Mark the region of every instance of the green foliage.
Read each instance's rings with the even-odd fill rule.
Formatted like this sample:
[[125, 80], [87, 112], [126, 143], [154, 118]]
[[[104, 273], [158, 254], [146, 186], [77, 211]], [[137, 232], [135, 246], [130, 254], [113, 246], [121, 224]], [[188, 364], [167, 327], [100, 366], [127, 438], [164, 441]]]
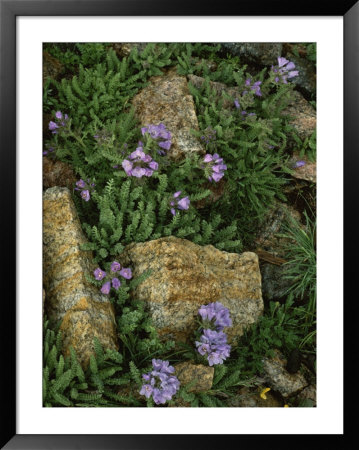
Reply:
[[[280, 86], [275, 93], [264, 95], [270, 92], [270, 87], [267, 82], [263, 82], [263, 97], [259, 99], [253, 94], [242, 97], [238, 96], [241, 105], [248, 113], [255, 111], [255, 115], [247, 115], [244, 120], [239, 109], [224, 107], [225, 94], [220, 95], [211, 87], [209, 77], [199, 90], [189, 83], [189, 89], [195, 100], [201, 131], [198, 135], [203, 134], [203, 130], [209, 127], [216, 131], [216, 140], [211, 144], [224, 160], [227, 166], [226, 176], [227, 188], [225, 200], [231, 205], [231, 209], [226, 209], [226, 201], [219, 202], [216, 211], [223, 217], [235, 216], [239, 218], [238, 225], [244, 235], [256, 219], [261, 219], [276, 197], [285, 200], [281, 187], [286, 179], [286, 174], [290, 172], [286, 167], [285, 162], [287, 158], [284, 154], [286, 143], [286, 136], [283, 130], [286, 124], [280, 113], [291, 101], [291, 88], [286, 85]], [[245, 78], [243, 71], [233, 72], [233, 78], [242, 91]], [[248, 225], [249, 216], [252, 223]]]
[[266, 356], [270, 357], [274, 356], [273, 349], [280, 349], [284, 354], [288, 354], [295, 348], [300, 348], [304, 351], [312, 352], [315, 348], [315, 333], [308, 334], [308, 329], [303, 319], [305, 312], [305, 307], [296, 307], [292, 298], [288, 297], [286, 303], [281, 305], [279, 302], [270, 302], [268, 308], [255, 324], [245, 331], [244, 335], [240, 339], [239, 344], [232, 357], [236, 359], [235, 365], [242, 370], [242, 374], [250, 377], [261, 371], [262, 367], [262, 359]]
[[[119, 183], [112, 179], [108, 181], [102, 195], [94, 194], [93, 199], [98, 209], [98, 225], [83, 224], [89, 240], [95, 245], [85, 247], [88, 249], [95, 250], [97, 263], [109, 255], [114, 256], [122, 252], [125, 245], [134, 242], [141, 242], [171, 235], [191, 240], [198, 244], [205, 245], [210, 243], [220, 249], [228, 250], [241, 248], [236, 222], [232, 220], [230, 224], [226, 226], [218, 214], [213, 214], [206, 220], [199, 211], [192, 207], [187, 211], [180, 211], [175, 216], [171, 216], [169, 203], [175, 191], [182, 188], [179, 183], [169, 191], [168, 186], [172, 183], [165, 174], [154, 175], [151, 180], [145, 180], [147, 184], [138, 186], [137, 180], [128, 179]], [[196, 185], [187, 185], [182, 192], [190, 195], [192, 203], [201, 199], [209, 194], [203, 189], [193, 191]], [[175, 171], [172, 171], [173, 178], [180, 182], [181, 174], [176, 177]]]
[[77, 43], [73, 44], [64, 43], [60, 44], [45, 44], [45, 49], [54, 57], [58, 59], [60, 63], [64, 65], [65, 69], [71, 72], [75, 71], [81, 63], [84, 66], [92, 66], [101, 62], [105, 59], [107, 51], [107, 44], [101, 43]]
[[291, 281], [291, 285], [287, 292], [293, 299], [298, 299], [304, 303], [306, 314], [305, 321], [308, 330], [314, 325], [316, 313], [316, 221], [311, 219], [305, 211], [304, 212], [306, 223], [305, 227], [295, 219], [290, 216], [287, 223], [284, 228], [284, 232], [281, 236], [290, 240], [286, 247], [286, 257], [288, 261], [285, 265], [285, 273], [284, 277]]
[[89, 367], [85, 372], [78, 361], [75, 351], [70, 347], [70, 356], [64, 358], [62, 351], [62, 345], [61, 332], [52, 330], [49, 326], [49, 321], [45, 319], [44, 326], [43, 384], [43, 403], [44, 407], [67, 406], [112, 406], [135, 405], [139, 402], [130, 398], [125, 399], [116, 395], [116, 387], [129, 383], [129, 376], [118, 375], [122, 370], [121, 364], [123, 359], [121, 354], [107, 348], [105, 352], [98, 339], [94, 338], [94, 347], [95, 355], [91, 355]]
[[292, 133], [292, 136], [296, 144], [299, 151], [299, 156], [307, 156], [310, 161], [315, 162], [316, 160], [316, 132], [315, 130], [312, 134], [303, 140], [299, 138], [295, 132]]

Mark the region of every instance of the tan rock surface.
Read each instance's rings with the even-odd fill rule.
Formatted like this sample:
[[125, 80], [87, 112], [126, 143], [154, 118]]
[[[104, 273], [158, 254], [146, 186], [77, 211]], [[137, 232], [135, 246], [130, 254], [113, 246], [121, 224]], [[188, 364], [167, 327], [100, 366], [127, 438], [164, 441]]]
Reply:
[[54, 187], [45, 191], [43, 198], [43, 282], [46, 293], [45, 307], [49, 318], [56, 321], [62, 320], [61, 330], [63, 334], [63, 350], [66, 355], [69, 351], [69, 346], [73, 346], [82, 364], [86, 366], [93, 351], [93, 338], [97, 337], [105, 348], [117, 349], [116, 329], [114, 311], [106, 296], [101, 294], [98, 289], [88, 283], [85, 277], [85, 273], [92, 273], [94, 269], [90, 261], [88, 252], [82, 252], [79, 245], [86, 242], [75, 208], [72, 201], [70, 191], [66, 188]]
[[218, 301], [229, 309], [234, 325], [226, 330], [230, 341], [243, 334], [245, 328], [256, 321], [263, 311], [263, 303], [261, 291], [261, 276], [259, 270], [257, 254], [249, 252], [238, 254], [221, 251], [210, 245], [202, 247], [187, 240], [171, 236], [143, 243], [129, 244], [119, 258], [120, 263], [133, 267], [134, 278], [148, 270], [152, 270], [150, 276], [138, 286], [134, 292], [135, 297], [146, 302], [147, 306], [154, 324], [162, 337], [185, 341], [193, 339], [193, 333], [196, 327], [198, 308], [202, 305]]
[[190, 361], [187, 361], [174, 365], [175, 371], [174, 375], [176, 376], [180, 382], [182, 387], [187, 385], [191, 382], [191, 387], [188, 388], [188, 392], [198, 392], [207, 391], [211, 389], [213, 382], [214, 371], [214, 367], [205, 366], [201, 364], [195, 364]]
[[150, 84], [134, 97], [132, 102], [142, 126], [146, 126], [150, 124], [157, 125], [162, 122], [172, 134], [172, 145], [167, 154], [174, 159], [183, 159], [187, 153], [204, 153], [204, 150], [197, 138], [192, 135], [191, 129], [198, 130], [199, 128], [193, 99], [189, 92], [186, 77], [178, 75], [175, 69], [171, 69], [164, 76], [158, 76], [150, 78]]
[[297, 91], [293, 91], [294, 99], [292, 103], [284, 110], [283, 110], [282, 114], [292, 116], [292, 118], [289, 123], [294, 127], [299, 137], [303, 140], [311, 136], [316, 129], [316, 112], [312, 105]]
[[316, 174], [317, 170], [316, 166], [316, 162], [311, 161], [305, 156], [300, 156], [298, 152], [294, 152], [292, 157], [290, 161], [290, 165], [294, 166], [295, 163], [299, 161], [304, 161], [306, 165], [293, 169], [292, 176], [297, 179], [305, 180], [316, 184]]
[[57, 186], [66, 187], [71, 190], [75, 184], [76, 180], [74, 173], [71, 167], [67, 164], [63, 162], [58, 160], [54, 160], [44, 155], [43, 160], [43, 190]]

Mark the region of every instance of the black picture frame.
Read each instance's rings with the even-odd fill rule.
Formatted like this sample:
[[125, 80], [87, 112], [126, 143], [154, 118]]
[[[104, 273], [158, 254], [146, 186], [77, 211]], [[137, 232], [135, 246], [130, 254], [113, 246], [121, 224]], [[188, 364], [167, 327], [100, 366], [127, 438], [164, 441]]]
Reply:
[[[17, 227], [16, 194], [16, 17], [21, 16], [203, 16], [344, 16], [344, 210], [344, 231], [348, 238], [344, 243], [344, 252], [346, 267], [344, 274], [345, 293], [351, 293], [350, 285], [355, 279], [355, 265], [349, 265], [350, 256], [355, 248], [358, 225], [355, 213], [356, 198], [353, 193], [359, 167], [358, 160], [359, 124], [359, 4], [354, 0], [331, 3], [320, 1], [315, 2], [306, 0], [297, 2], [263, 0], [254, 2], [249, 0], [234, 3], [229, 1], [197, 3], [187, 1], [141, 0], [22, 0], [0, 0], [0, 171], [0, 190], [3, 202], [2, 238], [1, 243], [3, 289], [2, 294], [2, 364], [1, 373], [2, 381], [1, 406], [4, 414], [1, 423], [1, 449], [68, 449], [72, 448], [87, 449], [156, 449], [217, 448], [224, 445], [268, 445], [277, 435], [157, 435], [16, 435], [16, 282], [16, 231]], [[345, 422], [345, 435], [330, 435], [330, 440], [338, 448], [346, 448], [343, 440], [353, 429], [355, 413]], [[295, 438], [300, 446], [310, 442], [310, 449], [323, 436], [291, 435], [286, 437]], [[346, 332], [351, 333], [355, 314], [351, 313], [350, 305], [345, 306]], [[349, 356], [350, 350], [347, 346], [344, 353], [346, 361], [345, 372], [350, 372], [348, 366], [353, 358]], [[276, 447], [282, 446], [278, 441]]]

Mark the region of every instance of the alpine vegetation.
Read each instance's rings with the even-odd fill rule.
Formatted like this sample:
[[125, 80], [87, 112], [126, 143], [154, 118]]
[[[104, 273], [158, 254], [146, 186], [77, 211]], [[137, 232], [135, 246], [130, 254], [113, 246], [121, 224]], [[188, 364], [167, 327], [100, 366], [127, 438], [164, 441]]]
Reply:
[[[193, 43], [48, 43], [43, 46], [52, 67], [44, 74], [43, 99], [44, 122], [42, 147], [46, 185], [66, 190], [74, 216], [68, 219], [61, 209], [60, 241], [66, 237], [61, 220], [76, 220], [79, 231], [70, 235], [69, 253], [62, 281], [76, 292], [78, 275], [94, 299], [82, 300], [71, 307], [65, 325], [81, 316], [89, 320], [89, 353], [93, 351], [88, 367], [82, 367], [74, 349], [64, 348], [61, 323], [44, 318], [43, 406], [130, 407], [225, 407], [242, 404], [242, 387], [265, 402], [274, 391], [283, 405], [300, 406], [296, 396], [283, 398], [273, 387], [265, 399], [258, 394], [268, 387], [257, 385], [263, 374], [263, 358], [270, 358], [277, 349], [287, 358], [294, 351], [300, 352], [302, 364], [298, 370], [314, 387], [316, 372], [316, 283], [315, 182], [306, 179], [315, 164], [315, 129], [307, 129], [315, 119], [315, 92], [304, 96], [300, 59], [315, 68], [315, 43], [279, 44], [269, 60], [233, 50], [234, 45]], [[230, 298], [217, 287], [232, 269], [231, 256], [240, 260], [236, 276], [242, 269], [254, 280], [260, 279], [257, 298], [263, 299], [260, 316], [232, 340], [238, 321], [237, 312], [224, 306], [228, 298], [238, 299], [236, 291]], [[173, 331], [174, 326], [162, 333], [159, 303], [169, 305], [169, 315], [178, 324], [182, 316], [191, 319], [183, 342]], [[90, 330], [93, 317], [105, 310], [111, 311], [112, 349], [101, 341], [101, 325]], [[46, 314], [50, 317], [54, 290], [52, 282], [60, 282], [54, 274], [54, 280], [44, 281]], [[73, 256], [87, 259], [73, 278], [68, 268]], [[201, 288], [184, 301], [183, 285], [189, 281]], [[181, 253], [178, 242], [196, 247], [193, 258]], [[276, 214], [278, 204], [286, 211], [294, 211], [295, 222]], [[274, 302], [264, 296], [279, 283], [281, 288], [273, 294]], [[246, 252], [250, 252], [256, 273], [252, 276]], [[147, 244], [151, 250], [143, 259], [141, 251]], [[186, 373], [175, 372], [178, 363], [186, 368]], [[151, 89], [156, 86], [156, 101], [151, 102]], [[163, 268], [166, 274], [162, 280], [157, 273]], [[164, 258], [163, 266], [151, 266]], [[311, 112], [311, 122], [305, 115], [309, 108]], [[180, 309], [185, 302], [186, 314]]]

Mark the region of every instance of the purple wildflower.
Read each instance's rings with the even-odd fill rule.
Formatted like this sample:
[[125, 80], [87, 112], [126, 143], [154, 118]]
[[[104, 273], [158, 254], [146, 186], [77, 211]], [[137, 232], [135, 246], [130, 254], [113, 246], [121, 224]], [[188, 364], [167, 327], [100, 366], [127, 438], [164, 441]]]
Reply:
[[207, 305], [203, 305], [199, 308], [198, 313], [201, 317], [204, 330], [200, 340], [195, 342], [199, 354], [203, 356], [207, 355], [207, 360], [210, 366], [218, 364], [222, 364], [225, 359], [230, 355], [231, 346], [227, 344], [227, 335], [222, 330], [226, 327], [232, 326], [232, 321], [230, 317], [228, 308], [224, 307], [220, 302], [214, 302]]
[[205, 329], [199, 341], [195, 342], [198, 351], [202, 356], [207, 355], [207, 360], [210, 366], [218, 364], [222, 364], [225, 359], [230, 356], [230, 352], [231, 346], [227, 342], [227, 335], [221, 331], [217, 331], [209, 329]]
[[235, 99], [234, 102], [235, 107], [238, 109], [240, 108], [240, 105], [238, 99]]
[[85, 201], [89, 201], [91, 197], [90, 194], [92, 192], [95, 185], [95, 183], [90, 183], [92, 182], [88, 179], [86, 183], [85, 181], [81, 179], [74, 184], [76, 184], [76, 188], [75, 186], [74, 190], [79, 191], [81, 191], [80, 195]]
[[[252, 84], [252, 80], [250, 78], [245, 81], [245, 86], [249, 87], [253, 92], [254, 90], [255, 95], [260, 96], [262, 96], [260, 86], [262, 83], [261, 81], [257, 81]], [[242, 94], [242, 96], [246, 95], [248, 92], [248, 90], [245, 90]]]
[[228, 308], [224, 307], [220, 302], [215, 302], [207, 305], [203, 305], [199, 308], [198, 313], [204, 321], [212, 321], [215, 326], [217, 331], [221, 331], [224, 327], [228, 327], [232, 326], [232, 322]]
[[57, 130], [61, 127], [65, 127], [67, 124], [68, 119], [68, 115], [66, 113], [63, 117], [63, 115], [61, 111], [57, 111], [55, 114], [56, 119], [54, 120], [56, 121], [50, 121], [49, 124], [49, 130], [52, 131], [53, 134], [57, 134], [58, 131]]
[[119, 264], [117, 261], [113, 261], [113, 263], [111, 265], [111, 272], [116, 272], [120, 270], [121, 268], [120, 262]]
[[300, 161], [295, 162], [295, 165], [294, 163], [293, 168], [298, 168], [303, 166], [306, 165], [306, 162], [302, 160]]
[[223, 158], [220, 158], [218, 154], [216, 153], [212, 155], [208, 154], [205, 155], [203, 161], [206, 165], [205, 172], [207, 174], [209, 181], [213, 181], [218, 182], [224, 175], [224, 171], [227, 170], [227, 166], [223, 163]]
[[110, 281], [106, 282], [105, 282], [102, 287], [101, 290], [102, 293], [108, 295], [110, 291], [111, 287], [111, 285]]
[[180, 198], [181, 192], [183, 191], [178, 191], [173, 194], [173, 200], [170, 201], [170, 206], [173, 206], [170, 210], [172, 214], [172, 215], [176, 215], [176, 208], [179, 210], [185, 210], [189, 209], [190, 201], [189, 197], [187, 196]]
[[141, 179], [144, 175], [148, 177], [152, 176], [153, 172], [158, 169], [158, 163], [152, 159], [150, 155], [144, 153], [142, 146], [143, 144], [139, 142], [140, 146], [136, 148], [136, 150], [129, 155], [128, 159], [123, 160], [122, 166], [128, 176], [133, 176]]
[[59, 127], [55, 122], [51, 121], [49, 123], [49, 130], [53, 131], [54, 130], [58, 129]]
[[90, 194], [89, 190], [84, 190], [81, 192], [81, 196], [85, 201], [89, 201], [90, 199]]
[[86, 184], [84, 180], [80, 179], [80, 180], [76, 182], [76, 186], [79, 188], [85, 188], [86, 186]]
[[189, 197], [187, 196], [185, 197], [184, 197], [177, 202], [177, 206], [179, 210], [187, 210], [189, 208], [190, 202]]
[[[168, 151], [172, 144], [171, 140], [172, 136], [170, 132], [166, 128], [166, 127], [162, 122], [158, 125], [149, 125], [146, 127], [142, 127], [141, 130], [143, 136], [148, 135], [153, 139], [158, 140], [162, 139], [158, 143], [159, 147], [163, 149]], [[164, 155], [163, 150], [158, 150], [158, 154]]]
[[281, 79], [284, 84], [288, 83], [287, 79], [289, 79], [299, 75], [299, 72], [296, 70], [292, 70], [295, 68], [295, 64], [292, 62], [283, 57], [278, 57], [278, 65], [276, 66], [272, 66], [271, 70], [276, 75], [274, 79], [275, 83], [279, 83], [281, 77]]
[[141, 387], [140, 394], [148, 398], [152, 397], [156, 404], [164, 404], [167, 400], [171, 400], [178, 390], [180, 385], [180, 383], [176, 376], [172, 375], [174, 372], [174, 368], [170, 366], [168, 361], [165, 361], [153, 359], [152, 362], [153, 370], [147, 374], [143, 374], [142, 378], [147, 382]]
[[112, 279], [112, 287], [116, 290], [118, 290], [121, 285], [121, 283], [119, 279], [115, 277], [113, 278]]
[[95, 268], [94, 275], [96, 280], [101, 280], [106, 277], [106, 272], [101, 270], [102, 269], [98, 268], [96, 270]]
[[124, 268], [119, 271], [121, 272], [119, 272], [122, 277], [126, 279], [131, 279], [132, 277], [132, 272], [130, 268]]

